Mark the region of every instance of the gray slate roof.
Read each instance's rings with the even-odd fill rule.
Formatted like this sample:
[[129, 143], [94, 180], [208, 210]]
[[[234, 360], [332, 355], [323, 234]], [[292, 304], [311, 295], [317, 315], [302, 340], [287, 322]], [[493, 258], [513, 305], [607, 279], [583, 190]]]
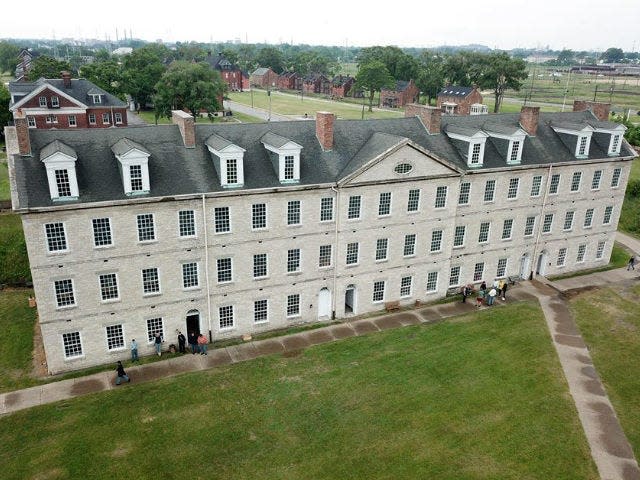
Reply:
[[272, 132], [268, 132], [261, 138], [261, 142], [265, 143], [275, 148], [281, 148], [292, 140]]
[[132, 150], [136, 149], [144, 153], [149, 154], [151, 153], [143, 146], [138, 143], [127, 138], [122, 138], [115, 143], [111, 148], [114, 154], [120, 156], [125, 154]]
[[21, 93], [26, 95], [45, 84], [48, 84], [90, 107], [95, 106], [89, 97], [89, 93], [103, 95], [102, 102], [98, 107], [126, 107], [126, 103], [102, 89], [86, 79], [71, 79], [71, 88], [65, 88], [62, 79], [47, 79], [41, 78], [34, 82], [9, 82], [9, 91], [12, 93]]
[[[137, 143], [149, 152], [150, 197], [196, 194], [223, 191], [206, 144], [219, 137], [244, 149], [244, 189], [281, 187], [267, 150], [260, 140], [272, 134], [288, 139], [302, 146], [300, 174], [300, 185], [332, 184], [352, 173], [386, 150], [408, 140], [462, 171], [468, 170], [465, 157], [469, 144], [449, 138], [446, 134], [429, 134], [417, 117], [379, 120], [336, 120], [334, 126], [334, 148], [324, 152], [316, 138], [315, 123], [298, 121], [249, 124], [196, 124], [196, 148], [186, 149], [177, 125], [155, 125], [106, 129], [30, 130], [33, 157], [16, 157], [15, 162], [20, 208], [52, 206], [44, 165], [39, 160], [42, 150], [56, 140], [73, 149], [77, 153], [76, 169], [80, 194], [78, 203], [123, 200], [128, 198], [124, 193], [118, 166], [112, 147], [122, 141]], [[550, 122], [566, 121], [583, 124], [596, 118], [589, 112], [569, 112], [565, 113], [541, 113], [536, 137], [527, 136], [523, 144], [522, 165], [543, 165], [562, 162], [581, 163], [574, 155], [576, 137], [570, 135], [573, 146], [550, 128]], [[483, 169], [494, 168], [508, 169], [501, 142], [486, 141]], [[487, 120], [486, 116], [442, 117], [442, 130], [455, 126], [478, 131]], [[608, 135], [593, 135], [589, 155], [590, 159], [607, 159]], [[491, 123], [507, 128], [519, 126], [519, 113], [491, 115]], [[623, 143], [621, 156], [634, 156], [633, 152]]]
[[58, 140], [54, 140], [54, 141], [47, 145], [41, 150], [40, 155], [40, 159], [42, 162], [54, 154], [59, 152], [76, 159], [78, 158], [76, 153], [70, 146], [66, 145]]
[[438, 94], [438, 96], [442, 95], [451, 96], [465, 97], [469, 95], [473, 91], [473, 87], [469, 87], [455, 86], [451, 85], [449, 86], [445, 86]]
[[258, 68], [250, 75], [255, 76], [262, 76], [266, 74], [270, 70], [269, 68], [261, 67], [259, 68]]

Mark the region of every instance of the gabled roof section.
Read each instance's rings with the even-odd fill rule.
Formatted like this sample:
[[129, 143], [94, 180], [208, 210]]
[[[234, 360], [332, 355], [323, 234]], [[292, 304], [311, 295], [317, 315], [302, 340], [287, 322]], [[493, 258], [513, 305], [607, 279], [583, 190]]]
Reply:
[[573, 132], [593, 132], [594, 128], [590, 126], [587, 122], [581, 123], [566, 121], [552, 121], [550, 125], [553, 130], [557, 132], [564, 131], [564, 133]]
[[30, 83], [18, 82], [11, 82], [8, 90], [23, 93], [29, 93], [15, 104], [10, 108], [19, 108], [23, 103], [32, 98], [48, 86], [59, 95], [63, 96], [77, 104], [82, 108], [88, 108], [86, 102], [90, 94], [99, 94], [103, 96], [100, 107], [127, 107], [126, 103], [102, 89], [86, 79], [71, 79], [71, 85], [69, 88], [65, 87], [63, 79], [47, 79], [41, 78], [34, 82]]
[[622, 124], [606, 121], [588, 121], [587, 123], [597, 131], [606, 132], [614, 132], [619, 131], [623, 132], [626, 131], [626, 127]]
[[122, 138], [115, 143], [111, 148], [112, 152], [117, 156], [121, 156], [126, 154], [133, 150], [137, 150], [147, 155], [151, 155], [151, 153], [144, 147], [138, 143], [127, 138]]
[[486, 122], [483, 126], [483, 130], [491, 135], [492, 133], [504, 136], [509, 136], [509, 137], [526, 135], [526, 131], [525, 131], [519, 126], [501, 124], [490, 122]]
[[[81, 108], [87, 108], [87, 106], [84, 102], [60, 89], [48, 83], [43, 79], [39, 79], [38, 81], [30, 84], [31, 90], [10, 107], [12, 111], [22, 107], [27, 102], [38, 95], [43, 91], [48, 89], [55, 93], [59, 96], [63, 97], [76, 104]], [[13, 90], [15, 83], [19, 84], [21, 82], [11, 82], [9, 85], [10, 92], [15, 91], [15, 92], [26, 93], [25, 90], [19, 87], [15, 90]]]
[[234, 143], [214, 133], [206, 139], [205, 144], [214, 150], [219, 151], [225, 150], [224, 149]]
[[448, 134], [452, 134], [467, 137], [473, 138], [475, 137], [480, 138], [484, 137], [485, 139], [488, 135], [480, 127], [470, 126], [463, 126], [454, 124], [450, 124], [446, 126], [445, 131]]
[[267, 73], [270, 69], [271, 68], [259, 67], [261, 68], [257, 68], [251, 75], [256, 76], [261, 76], [267, 74]]
[[99, 89], [96, 87], [92, 87], [87, 91], [87, 95], [103, 95], [106, 93], [100, 89]]
[[262, 143], [270, 146], [276, 149], [280, 149], [288, 145], [294, 148], [302, 148], [302, 146], [291, 140], [285, 137], [276, 134], [272, 132], [268, 132], [264, 134], [260, 140]]
[[41, 149], [40, 154], [40, 160], [43, 162], [52, 156], [57, 153], [61, 153], [74, 159], [77, 160], [78, 157], [74, 149], [70, 147], [59, 140], [55, 140]]

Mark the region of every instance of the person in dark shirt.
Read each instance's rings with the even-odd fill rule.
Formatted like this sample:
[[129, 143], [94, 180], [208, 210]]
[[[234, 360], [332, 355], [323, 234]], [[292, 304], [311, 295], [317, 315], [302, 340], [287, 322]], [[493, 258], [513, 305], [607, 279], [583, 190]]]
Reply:
[[183, 333], [179, 331], [178, 336], [179, 353], [185, 353], [186, 351], [185, 346], [186, 342], [186, 338], [183, 334]]
[[120, 360], [117, 363], [117, 372], [116, 385], [120, 385], [123, 380], [127, 382], [131, 382], [129, 377], [126, 373], [122, 364]]

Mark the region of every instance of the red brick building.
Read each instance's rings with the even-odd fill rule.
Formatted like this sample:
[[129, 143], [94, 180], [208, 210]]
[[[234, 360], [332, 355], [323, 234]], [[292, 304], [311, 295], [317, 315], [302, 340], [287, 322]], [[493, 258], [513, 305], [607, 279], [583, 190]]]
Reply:
[[278, 80], [278, 75], [274, 71], [269, 68], [260, 67], [256, 69], [250, 76], [250, 84], [253, 88], [253, 86], [267, 89], [268, 88], [276, 88]]
[[464, 87], [449, 85], [443, 88], [437, 95], [437, 107], [443, 113], [455, 115], [475, 115], [488, 113], [488, 109], [483, 103], [483, 98], [475, 85], [471, 87]]
[[210, 66], [219, 72], [229, 91], [242, 91], [249, 88], [247, 83], [245, 87], [245, 84], [242, 71], [238, 67], [234, 65], [221, 53], [214, 57], [211, 52], [208, 52], [207, 58], [205, 60]]
[[304, 82], [303, 87], [305, 93], [314, 93], [318, 94], [331, 95], [331, 89], [332, 85], [330, 80], [322, 74], [318, 73], [314, 73], [304, 78]]
[[52, 128], [62, 129], [75, 128], [99, 128], [127, 126], [127, 104], [85, 79], [71, 79], [70, 73], [62, 72], [62, 79], [40, 79], [35, 82], [9, 82], [9, 90], [11, 97], [9, 108], [14, 117], [26, 118], [29, 128], [47, 129]]
[[355, 78], [348, 75], [345, 76], [341, 75], [337, 75], [332, 79], [331, 95], [334, 97], [343, 98], [349, 96], [353, 96], [351, 91], [355, 82]]
[[302, 89], [302, 79], [297, 73], [293, 72], [286, 72], [278, 76], [277, 85], [279, 89], [284, 90], [294, 90], [298, 91]]
[[396, 84], [395, 89], [382, 89], [380, 95], [380, 102], [381, 106], [391, 108], [398, 108], [410, 103], [417, 103], [419, 95], [419, 90], [413, 80], [407, 81], [397, 81]]

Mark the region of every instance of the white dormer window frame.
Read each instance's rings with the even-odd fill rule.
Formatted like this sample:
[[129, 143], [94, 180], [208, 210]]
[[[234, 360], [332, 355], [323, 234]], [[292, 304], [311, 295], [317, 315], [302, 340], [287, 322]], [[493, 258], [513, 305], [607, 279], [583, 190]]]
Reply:
[[611, 136], [608, 150], [608, 154], [611, 155], [616, 155], [620, 153], [621, 149], [622, 141], [622, 136], [624, 136], [620, 133], [612, 133]]
[[58, 108], [60, 107], [59, 98], [58, 96], [51, 96], [51, 107], [54, 108]]
[[488, 114], [488, 108], [485, 104], [475, 103], [477, 104], [472, 104], [470, 108], [470, 115], [479, 115]]
[[150, 193], [150, 182], [148, 166], [148, 160], [149, 154], [134, 148], [121, 155], [115, 155], [120, 163], [121, 169], [124, 192], [127, 195], [141, 195]]
[[592, 135], [595, 129], [588, 125], [579, 130], [569, 129], [570, 128], [555, 127], [552, 125], [553, 130], [557, 133], [562, 133], [572, 135], [576, 137], [576, 145], [574, 155], [577, 158], [588, 158]]
[[293, 141], [289, 141], [284, 145], [280, 147], [275, 147], [264, 142], [263, 143], [266, 149], [274, 153], [278, 156], [278, 164], [277, 166], [279, 182], [282, 184], [293, 183], [298, 183], [300, 180], [300, 159], [302, 147]]
[[102, 102], [102, 95], [100, 94], [90, 94], [90, 95], [92, 98], [92, 103], [95, 104], [101, 104]]
[[245, 151], [246, 150], [234, 144], [230, 144], [219, 151], [208, 145], [207, 146], [210, 153], [214, 155], [214, 166], [219, 176], [220, 180], [221, 186], [225, 188], [236, 188], [244, 186], [244, 175], [243, 160]]
[[75, 165], [76, 159], [61, 152], [56, 152], [43, 161], [45, 165], [51, 199], [55, 201], [66, 201], [77, 200], [79, 196], [79, 192]]
[[447, 135], [451, 138], [461, 140], [468, 143], [467, 162], [467, 166], [471, 168], [483, 167], [485, 146], [488, 135], [483, 132], [478, 132], [471, 136], [467, 136], [456, 133], [447, 132]]
[[507, 164], [521, 164], [522, 153], [523, 149], [524, 137], [520, 138], [513, 139], [509, 141], [509, 146], [507, 158], [506, 160]]

